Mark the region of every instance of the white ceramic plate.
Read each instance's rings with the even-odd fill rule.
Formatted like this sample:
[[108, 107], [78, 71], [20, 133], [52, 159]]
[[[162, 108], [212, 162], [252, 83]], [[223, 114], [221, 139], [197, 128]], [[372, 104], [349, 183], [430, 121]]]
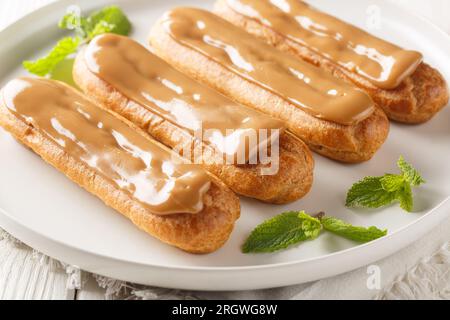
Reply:
[[[135, 228], [129, 221], [71, 182], [35, 155], [14, 141], [10, 136], [0, 129], [0, 226], [31, 246], [53, 257], [95, 273], [143, 284], [195, 290], [237, 290], [276, 287], [311, 281], [345, 272], [371, 263], [393, 253], [431, 231], [450, 211], [450, 166], [450, 107], [432, 121], [422, 126], [393, 125], [389, 139], [372, 161], [359, 165], [343, 165], [315, 155], [316, 169], [313, 191], [304, 199], [286, 206], [268, 205], [249, 200], [242, 200], [242, 215], [228, 243], [216, 253], [202, 256], [191, 255], [161, 243]], [[240, 246], [251, 230], [262, 221], [284, 211], [301, 209], [311, 212], [323, 211], [358, 225], [373, 225], [390, 230], [388, 237], [361, 246], [325, 233], [318, 239], [281, 253], [261, 255], [245, 255], [240, 252]], [[437, 68], [450, 80], [450, 42], [448, 36], [426, 22], [382, 1], [377, 1], [378, 8], [370, 7], [374, 2], [370, 0], [353, 0], [339, 1], [315, 0], [316, 6], [367, 29], [368, 13], [380, 10], [381, 25], [370, 32], [409, 48], [424, 52], [427, 61]], [[0, 84], [25, 73], [20, 66], [22, 60], [40, 56], [62, 35], [55, 25], [70, 4], [76, 4], [86, 11], [103, 6], [111, 1], [80, 1], [68, 0], [52, 4], [27, 16], [0, 33]], [[416, 212], [408, 215], [395, 206], [379, 210], [347, 210], [344, 205], [346, 190], [357, 180], [368, 175], [377, 175], [398, 170], [394, 164], [401, 154], [419, 169], [428, 182], [416, 195]], [[135, 1], [113, 1], [124, 9], [136, 27], [132, 36], [143, 43], [151, 26], [164, 11], [176, 5], [193, 5], [211, 8], [214, 1], [139, 0]]]

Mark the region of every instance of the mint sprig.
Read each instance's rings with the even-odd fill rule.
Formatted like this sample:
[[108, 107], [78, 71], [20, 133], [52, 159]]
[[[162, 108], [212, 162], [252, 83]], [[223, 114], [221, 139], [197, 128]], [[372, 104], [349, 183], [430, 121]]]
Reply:
[[347, 193], [346, 206], [352, 208], [360, 207], [373, 208], [379, 208], [390, 204], [396, 201], [400, 202], [400, 207], [407, 212], [412, 212], [414, 205], [412, 187], [417, 187], [426, 182], [421, 176], [418, 171], [405, 161], [401, 156], [397, 163], [401, 171], [401, 174], [388, 174], [378, 177], [367, 177], [353, 185]]
[[323, 217], [317, 218], [307, 214], [303, 211], [298, 212], [294, 211], [283, 213], [262, 223], [255, 228], [247, 239], [242, 247], [243, 253], [269, 253], [279, 251], [308, 240], [313, 240], [317, 238], [324, 229], [345, 238], [359, 242], [368, 242], [379, 238], [387, 234], [387, 230], [381, 230], [375, 227], [369, 227], [369, 228], [354, 226], [336, 218], [330, 217]]
[[95, 12], [88, 17], [84, 17], [74, 12], [66, 14], [61, 20], [58, 25], [61, 29], [65, 29], [75, 31], [75, 36], [61, 39], [51, 51], [46, 56], [35, 61], [23, 61], [23, 67], [30, 73], [41, 77], [51, 75], [57, 66], [78, 50], [81, 44], [89, 42], [96, 36], [105, 33], [114, 33], [124, 35], [128, 35], [131, 30], [131, 24], [126, 16], [119, 7], [112, 5]]

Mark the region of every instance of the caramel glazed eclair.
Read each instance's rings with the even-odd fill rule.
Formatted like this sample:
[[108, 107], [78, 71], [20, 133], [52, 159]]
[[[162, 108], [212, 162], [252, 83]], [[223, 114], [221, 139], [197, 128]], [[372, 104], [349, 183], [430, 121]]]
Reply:
[[20, 142], [30, 148], [47, 162], [63, 173], [74, 182], [93, 194], [128, 218], [139, 228], [164, 242], [191, 253], [207, 253], [217, 250], [226, 242], [240, 213], [239, 201], [235, 194], [221, 182], [197, 165], [190, 164], [152, 139], [145, 133], [126, 120], [94, 105], [76, 90], [60, 82], [44, 79], [20, 78], [10, 82], [1, 90], [0, 105], [0, 125], [8, 131]]
[[389, 131], [389, 122], [383, 111], [375, 105], [370, 97], [362, 91], [333, 77], [323, 70], [276, 49], [223, 19], [205, 10], [190, 8], [177, 8], [165, 14], [153, 28], [150, 35], [150, 41], [155, 53], [183, 72], [212, 87], [234, 100], [284, 121], [290, 131], [297, 135], [315, 151], [330, 158], [344, 162], [354, 163], [369, 160], [385, 141]]
[[320, 67], [341, 79], [354, 84], [369, 94], [377, 104], [382, 107], [390, 119], [401, 122], [413, 124], [425, 122], [429, 120], [448, 104], [449, 94], [447, 84], [440, 72], [423, 62], [422, 53], [405, 50], [395, 45], [375, 37], [356, 27], [315, 9], [303, 1], [295, 0], [272, 1], [268, 0], [218, 0], [215, 7], [215, 13], [279, 49], [292, 54], [307, 62]]
[[[294, 201], [307, 194], [312, 185], [314, 162], [310, 151], [302, 141], [291, 134], [283, 131], [284, 124], [280, 121], [256, 111], [234, 103], [213, 90], [206, 87], [176, 70], [135, 41], [129, 38], [111, 34], [96, 37], [83, 52], [79, 53], [74, 66], [74, 79], [78, 86], [89, 96], [97, 102], [128, 119], [156, 139], [167, 146], [174, 149], [194, 163], [200, 163], [209, 171], [218, 177], [237, 193], [267, 202], [279, 204]], [[247, 148], [247, 134], [252, 132], [258, 135], [259, 130], [271, 131], [258, 139], [257, 143], [251, 143], [257, 148]], [[245, 155], [239, 163], [222, 161], [223, 153], [235, 159], [244, 145]], [[265, 148], [269, 158], [259, 157], [253, 162], [248, 161], [251, 156]], [[230, 141], [230, 148], [221, 146], [222, 141]], [[200, 129], [211, 134], [204, 134], [199, 137], [196, 132]], [[201, 158], [197, 152], [184, 152], [191, 149], [200, 150]], [[278, 147], [273, 149], [272, 142]]]

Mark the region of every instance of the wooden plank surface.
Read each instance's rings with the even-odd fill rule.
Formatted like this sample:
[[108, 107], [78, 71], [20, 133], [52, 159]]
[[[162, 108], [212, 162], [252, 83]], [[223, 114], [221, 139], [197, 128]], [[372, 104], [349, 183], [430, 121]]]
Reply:
[[56, 268], [53, 264], [49, 263], [49, 259], [41, 256], [34, 255], [30, 248], [23, 246], [18, 246], [6, 240], [0, 242], [0, 300], [11, 299], [74, 299], [75, 295], [75, 291], [66, 289], [67, 276], [63, 268]]

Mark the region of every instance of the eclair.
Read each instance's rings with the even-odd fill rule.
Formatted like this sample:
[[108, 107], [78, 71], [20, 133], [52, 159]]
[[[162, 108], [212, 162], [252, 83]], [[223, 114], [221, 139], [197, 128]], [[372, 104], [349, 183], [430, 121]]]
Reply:
[[405, 50], [393, 44], [378, 38], [356, 27], [318, 10], [303, 1], [295, 0], [272, 1], [268, 0], [218, 0], [215, 7], [215, 13], [252, 34], [262, 39], [276, 48], [294, 55], [302, 60], [319, 67], [338, 78], [355, 85], [368, 93], [377, 104], [381, 106], [391, 120], [411, 124], [416, 124], [428, 121], [448, 104], [449, 94], [446, 82], [440, 72], [424, 62], [422, 54], [415, 51]]
[[126, 118], [157, 140], [194, 163], [200, 164], [207, 170], [219, 178], [234, 191], [239, 194], [266, 202], [278, 204], [290, 202], [299, 199], [309, 192], [312, 184], [314, 162], [309, 148], [299, 139], [284, 130], [285, 126], [283, 122], [247, 107], [239, 105], [178, 71], [135, 41], [126, 37], [110, 34], [97, 36], [77, 57], [74, 66], [73, 74], [76, 83], [91, 99]]
[[176, 8], [163, 16], [152, 29], [149, 40], [155, 53], [175, 67], [201, 82], [215, 89], [235, 101], [255, 109], [283, 121], [291, 132], [300, 138], [313, 150], [332, 159], [349, 163], [356, 163], [370, 160], [387, 138], [389, 130], [389, 121], [384, 113], [365, 92], [333, 77], [323, 70], [276, 49], [223, 19], [205, 10], [190, 8]]
[[71, 180], [99, 198], [107, 205], [117, 210], [142, 230], [166, 243], [192, 253], [207, 253], [215, 251], [226, 242], [240, 213], [239, 201], [235, 194], [219, 180], [197, 165], [191, 164], [157, 142], [125, 119], [95, 105], [78, 91], [60, 82], [44, 79], [21, 78], [10, 81], [0, 92], [0, 125], [10, 133], [21, 143], [30, 148], [44, 160], [64, 174]]

